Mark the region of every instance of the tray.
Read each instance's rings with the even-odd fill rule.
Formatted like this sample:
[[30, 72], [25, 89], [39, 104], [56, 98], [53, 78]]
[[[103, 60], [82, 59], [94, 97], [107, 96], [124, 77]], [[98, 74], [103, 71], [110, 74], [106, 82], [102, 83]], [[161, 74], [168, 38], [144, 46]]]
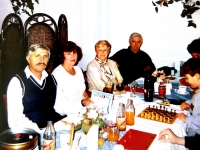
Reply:
[[132, 129], [129, 129], [125, 134], [117, 143], [118, 144], [119, 144], [123, 145], [125, 150], [147, 150], [155, 138], [156, 136], [156, 134], [149, 133], [145, 132]]

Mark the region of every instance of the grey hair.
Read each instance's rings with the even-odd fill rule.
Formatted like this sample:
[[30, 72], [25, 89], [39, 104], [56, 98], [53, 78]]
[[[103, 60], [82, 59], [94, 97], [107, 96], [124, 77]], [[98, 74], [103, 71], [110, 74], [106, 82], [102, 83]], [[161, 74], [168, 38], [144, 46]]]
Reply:
[[26, 54], [26, 56], [28, 56], [33, 52], [39, 49], [43, 49], [48, 51], [49, 55], [50, 58], [50, 51], [49, 47], [43, 44], [32, 44], [28, 50]]
[[131, 34], [129, 38], [129, 40], [130, 42], [132, 38], [135, 37], [140, 37], [143, 43], [143, 39], [142, 35], [136, 32], [135, 32]]

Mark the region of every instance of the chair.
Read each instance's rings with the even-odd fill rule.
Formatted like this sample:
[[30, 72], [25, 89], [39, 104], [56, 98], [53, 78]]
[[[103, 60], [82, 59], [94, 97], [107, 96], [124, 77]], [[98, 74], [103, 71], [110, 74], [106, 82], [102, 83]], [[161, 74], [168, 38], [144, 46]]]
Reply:
[[54, 65], [55, 52], [57, 48], [57, 44], [58, 30], [56, 23], [53, 18], [46, 14], [42, 13], [38, 13], [31, 16], [26, 20], [24, 26], [25, 30], [25, 34], [24, 47], [26, 51], [30, 46], [32, 44], [36, 44], [34, 43], [40, 44], [44, 44], [49, 47], [51, 51], [51, 55], [47, 68], [46, 67], [47, 72], [51, 73], [55, 67]]
[[13, 13], [10, 13], [4, 20], [2, 26], [1, 34], [1, 38], [2, 60], [2, 77], [1, 75], [2, 82], [1, 86], [2, 90], [2, 93], [6, 93], [7, 86], [10, 80], [18, 71], [22, 70], [22, 69], [24, 65], [22, 61], [23, 59], [25, 60], [23, 49], [23, 44], [24, 30], [22, 22], [20, 18], [20, 17]]
[[66, 43], [67, 40], [68, 42], [68, 25], [66, 17], [64, 14], [61, 14], [58, 21], [58, 37], [59, 45]]
[[2, 54], [1, 59], [2, 63], [1, 70], [1, 92], [4, 105], [6, 113], [4, 114], [7, 114], [7, 97], [6, 93], [8, 84], [11, 79], [15, 74], [21, 70], [22, 70], [24, 64], [23, 63], [21, 60], [25, 59], [23, 49], [23, 44], [24, 30], [22, 22], [20, 18], [20, 17], [13, 13], [12, 13], [8, 15], [7, 15], [3, 22], [2, 26], [1, 35], [1, 46]]
[[72, 123], [71, 126], [69, 135], [69, 139], [67, 144], [69, 145], [69, 149], [71, 150], [73, 142], [74, 136], [74, 123]]
[[86, 90], [87, 94], [91, 97], [91, 92], [89, 90], [89, 85], [87, 79], [87, 73], [86, 72], [88, 71], [83, 71], [82, 69], [83, 73], [83, 74], [85, 82]]
[[68, 26], [66, 16], [63, 14], [62, 13], [59, 17], [58, 24], [58, 48], [56, 52], [55, 50], [55, 60], [54, 58], [55, 62], [54, 60], [55, 65], [53, 66], [57, 67], [61, 62], [60, 63], [60, 58], [58, 56], [60, 51], [60, 47], [61, 45], [66, 43], [67, 40], [68, 42]]

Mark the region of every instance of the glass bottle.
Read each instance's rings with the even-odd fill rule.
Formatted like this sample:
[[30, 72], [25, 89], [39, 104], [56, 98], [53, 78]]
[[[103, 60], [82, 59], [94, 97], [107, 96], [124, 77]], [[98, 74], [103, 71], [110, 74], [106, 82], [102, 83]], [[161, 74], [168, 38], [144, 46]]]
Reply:
[[56, 133], [54, 127], [52, 123], [52, 121], [48, 121], [47, 124], [47, 126], [43, 135], [43, 150], [55, 150], [55, 145]]
[[154, 87], [154, 80], [155, 80], [153, 76], [151, 74], [150, 70], [148, 70], [145, 72], [144, 87], [144, 100], [148, 102], [152, 102], [153, 101]]
[[159, 95], [165, 97], [166, 93], [166, 84], [165, 86], [163, 82], [160, 82], [159, 89], [158, 87]]
[[126, 130], [126, 125], [125, 110], [125, 105], [123, 103], [119, 103], [119, 107], [117, 111], [116, 120], [116, 124], [119, 129], [119, 131], [123, 131]]
[[134, 118], [135, 113], [135, 109], [133, 104], [133, 100], [129, 99], [127, 100], [126, 109], [125, 107], [126, 111], [126, 125], [134, 125], [134, 120], [135, 116]]

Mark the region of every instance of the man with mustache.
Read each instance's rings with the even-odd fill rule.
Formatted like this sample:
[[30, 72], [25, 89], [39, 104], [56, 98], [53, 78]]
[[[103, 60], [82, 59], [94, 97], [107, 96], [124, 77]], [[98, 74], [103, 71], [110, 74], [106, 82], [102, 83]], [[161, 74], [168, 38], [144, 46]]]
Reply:
[[8, 124], [10, 128], [14, 128], [18, 127], [23, 128], [30, 128], [34, 130], [39, 133], [43, 132], [42, 128], [46, 127], [48, 121], [55, 122], [66, 116], [61, 117], [55, 110], [54, 107], [56, 95], [57, 87], [56, 81], [52, 75], [47, 73], [45, 69], [48, 63], [50, 56], [50, 50], [47, 46], [38, 44], [34, 44], [30, 46], [30, 47], [27, 53], [26, 58], [28, 65], [25, 70], [20, 72], [13, 77], [10, 82], [8, 86], [7, 93], [7, 100], [8, 120]]

